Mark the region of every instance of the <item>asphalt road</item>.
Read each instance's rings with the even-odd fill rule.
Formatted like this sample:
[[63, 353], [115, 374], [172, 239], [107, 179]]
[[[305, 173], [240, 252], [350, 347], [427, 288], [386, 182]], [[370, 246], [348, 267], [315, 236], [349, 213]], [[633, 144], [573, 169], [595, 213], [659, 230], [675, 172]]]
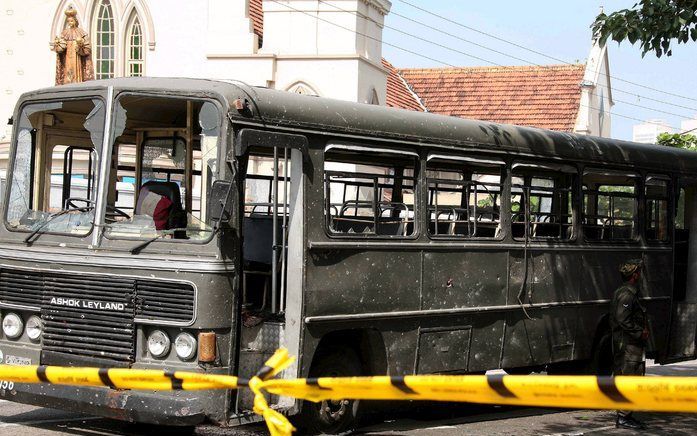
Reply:
[[[606, 435], [627, 435], [635, 433], [628, 430], [614, 429], [614, 413], [605, 411], [539, 409], [426, 403], [413, 403], [396, 410], [392, 410], [381, 416], [383, 422], [360, 429], [355, 433], [374, 436], [401, 435], [433, 435], [437, 436], [466, 435]], [[176, 430], [171, 428], [131, 424], [50, 409], [33, 407], [0, 400], [0, 435], [39, 436], [82, 436], [115, 435], [152, 436], [161, 434], [188, 436], [217, 436], [262, 435], [266, 433], [263, 425], [253, 425], [234, 428], [220, 428], [212, 426]], [[658, 435], [693, 435], [697, 430], [697, 415], [644, 413], [636, 415], [648, 424], [649, 429], [641, 434]], [[697, 361], [663, 366], [648, 366], [649, 375], [674, 375], [697, 376]]]

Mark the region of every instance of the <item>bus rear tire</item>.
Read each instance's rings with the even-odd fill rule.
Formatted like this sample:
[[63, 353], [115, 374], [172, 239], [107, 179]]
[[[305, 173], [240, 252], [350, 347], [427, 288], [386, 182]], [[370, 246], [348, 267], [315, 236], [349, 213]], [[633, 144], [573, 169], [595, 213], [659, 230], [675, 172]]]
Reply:
[[[359, 400], [341, 400], [339, 401], [323, 401], [319, 403], [304, 401], [302, 405], [302, 410], [298, 422], [299, 427], [305, 432], [312, 434], [337, 434], [347, 432], [356, 426], [359, 414]], [[359, 376], [363, 373], [360, 360], [355, 352], [350, 349], [342, 349], [318, 356], [318, 361], [314, 362], [310, 370], [309, 377], [336, 377]]]

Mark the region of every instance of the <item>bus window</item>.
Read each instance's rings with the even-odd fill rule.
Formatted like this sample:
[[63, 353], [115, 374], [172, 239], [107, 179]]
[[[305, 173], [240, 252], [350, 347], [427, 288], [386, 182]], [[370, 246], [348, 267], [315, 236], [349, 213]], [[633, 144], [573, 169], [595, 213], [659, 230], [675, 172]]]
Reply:
[[93, 174], [96, 170], [96, 154], [94, 149], [60, 145], [56, 145], [53, 149], [51, 155], [51, 185], [48, 202], [50, 212], [57, 213], [66, 207], [66, 203], [78, 199], [93, 198], [94, 180]]
[[213, 235], [211, 224], [205, 210], [207, 193], [217, 172], [217, 160], [220, 123], [220, 112], [215, 104], [209, 101], [178, 98], [153, 97], [138, 95], [126, 95], [117, 100], [117, 126], [122, 125], [121, 130], [117, 131], [112, 159], [106, 216], [108, 226], [106, 236], [111, 239], [128, 238], [158, 238], [164, 240], [179, 239], [191, 242], [208, 240]]
[[526, 167], [518, 168], [514, 165], [512, 175], [511, 198], [511, 216], [512, 234], [515, 239], [525, 239], [527, 230], [527, 238], [534, 240], [543, 239], [570, 240], [573, 236], [573, 183], [574, 175], [570, 173], [534, 170]]
[[500, 206], [502, 165], [473, 161], [458, 161], [434, 158], [429, 158], [427, 166], [427, 179], [429, 190], [429, 235], [441, 237], [478, 238], [492, 238], [501, 236]]
[[83, 99], [51, 103], [35, 103], [23, 107], [20, 116], [14, 153], [14, 164], [9, 185], [10, 195], [6, 211], [6, 218], [9, 229], [26, 231], [37, 230], [47, 232], [86, 235], [93, 226], [96, 189], [97, 156], [101, 150], [105, 113], [103, 102], [97, 99]]
[[668, 211], [669, 187], [668, 180], [654, 177], [647, 177], [645, 184], [646, 202], [646, 240], [654, 242], [667, 242], [669, 239], [668, 224]]
[[415, 235], [415, 178], [416, 156], [388, 152], [382, 153], [336, 148], [330, 146], [325, 154], [324, 172], [326, 215], [328, 221], [327, 226], [329, 233], [333, 235], [360, 235], [405, 237]]
[[[109, 200], [113, 204], [118, 208], [132, 214], [135, 206], [136, 164], [136, 148], [135, 144], [124, 143], [116, 145], [113, 157], [117, 168], [116, 175], [116, 180], [111, 180], [116, 188], [114, 192], [115, 198]], [[119, 219], [119, 216], [114, 219]]]
[[[257, 155], [250, 155], [247, 168], [247, 174], [245, 188], [245, 216], [271, 216], [273, 211], [273, 192], [274, 158], [271, 156]], [[285, 197], [289, 187], [286, 183], [284, 174], [291, 174], [290, 160], [288, 160], [286, 169], [286, 161], [281, 155], [277, 177], [279, 182], [277, 204], [279, 208], [278, 213], [282, 215], [288, 213], [279, 206], [286, 203]]]
[[637, 206], [636, 191], [638, 176], [633, 175], [610, 173], [597, 173], [589, 172], [583, 175], [583, 227], [585, 238], [592, 241], [621, 241], [632, 240], [636, 238], [637, 216]]

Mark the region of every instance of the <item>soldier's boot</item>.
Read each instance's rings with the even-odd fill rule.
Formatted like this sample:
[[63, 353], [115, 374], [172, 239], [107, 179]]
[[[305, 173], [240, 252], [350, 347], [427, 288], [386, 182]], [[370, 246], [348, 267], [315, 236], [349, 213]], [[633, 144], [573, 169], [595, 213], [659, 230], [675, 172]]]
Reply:
[[634, 418], [631, 414], [627, 414], [627, 415], [618, 412], [616, 420], [616, 428], [624, 428], [638, 430], [646, 429], [646, 425], [642, 422]]

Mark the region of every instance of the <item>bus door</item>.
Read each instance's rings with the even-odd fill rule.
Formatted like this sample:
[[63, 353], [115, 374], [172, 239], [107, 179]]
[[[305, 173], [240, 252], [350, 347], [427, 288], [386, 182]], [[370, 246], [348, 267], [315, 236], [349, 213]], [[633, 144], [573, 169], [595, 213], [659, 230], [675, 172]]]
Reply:
[[[294, 356], [299, 354], [300, 322], [286, 323], [286, 319], [299, 320], [302, 294], [302, 271], [304, 248], [302, 172], [304, 151], [290, 148], [286, 136], [306, 144], [306, 138], [295, 135], [273, 134], [259, 131], [243, 130], [239, 137], [243, 142], [246, 134], [255, 137], [240, 160], [240, 180], [243, 185], [243, 211], [241, 219], [242, 248], [240, 353], [239, 374], [254, 374], [279, 347], [286, 347]], [[237, 402], [237, 412], [248, 410], [253, 406], [253, 396], [242, 393]], [[291, 378], [295, 370], [291, 368], [286, 374]], [[294, 400], [290, 400], [283, 406], [292, 406]]]
[[665, 363], [693, 359], [697, 353], [695, 345], [697, 326], [697, 179], [684, 178], [679, 181], [675, 195], [675, 226], [673, 254], [674, 258], [673, 266], [673, 302], [669, 346], [666, 355], [662, 357], [661, 363]]

